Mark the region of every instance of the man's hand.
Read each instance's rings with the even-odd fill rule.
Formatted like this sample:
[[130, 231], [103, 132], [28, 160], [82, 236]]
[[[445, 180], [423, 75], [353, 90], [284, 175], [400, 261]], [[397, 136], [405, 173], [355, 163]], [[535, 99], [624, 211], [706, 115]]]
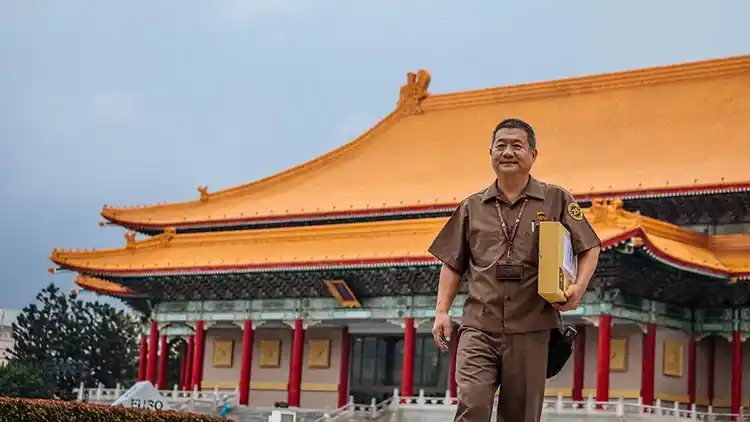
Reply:
[[567, 300], [565, 303], [557, 303], [553, 304], [553, 307], [562, 312], [568, 311], [572, 311], [577, 309], [584, 294], [586, 289], [582, 284], [576, 283], [570, 285], [567, 289], [565, 293]]
[[432, 331], [435, 343], [441, 350], [448, 351], [448, 343], [451, 339], [451, 319], [447, 312], [437, 312]]

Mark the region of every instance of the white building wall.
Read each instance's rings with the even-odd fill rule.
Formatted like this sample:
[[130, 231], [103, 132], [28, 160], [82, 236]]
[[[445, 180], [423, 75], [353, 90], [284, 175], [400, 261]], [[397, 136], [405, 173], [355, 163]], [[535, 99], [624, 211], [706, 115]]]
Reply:
[[9, 351], [13, 345], [11, 324], [16, 321], [16, 320], [21, 311], [10, 309], [0, 309], [0, 365], [4, 365], [9, 357]]

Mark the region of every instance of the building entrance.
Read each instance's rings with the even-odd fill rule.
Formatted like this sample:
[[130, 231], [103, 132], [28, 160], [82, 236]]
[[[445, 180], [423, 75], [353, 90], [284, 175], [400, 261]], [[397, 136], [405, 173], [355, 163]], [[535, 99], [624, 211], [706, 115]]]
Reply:
[[[403, 335], [353, 335], [351, 348], [350, 393], [357, 403], [368, 403], [373, 397], [379, 402], [392, 395], [394, 389], [401, 389], [404, 348]], [[436, 346], [431, 335], [417, 334], [415, 341], [414, 384], [414, 395], [418, 394], [419, 390], [424, 390], [426, 396], [443, 397], [448, 385], [448, 371], [450, 359], [449, 353], [440, 351]]]

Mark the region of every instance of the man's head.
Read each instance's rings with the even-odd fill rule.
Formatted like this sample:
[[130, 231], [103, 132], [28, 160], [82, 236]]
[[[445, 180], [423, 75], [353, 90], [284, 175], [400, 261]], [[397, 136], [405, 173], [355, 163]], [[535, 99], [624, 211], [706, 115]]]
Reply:
[[533, 129], [529, 124], [522, 120], [513, 118], [509, 118], [500, 122], [494, 129], [490, 151], [492, 164], [493, 168], [498, 176], [502, 174], [529, 174], [537, 155], [535, 134]]

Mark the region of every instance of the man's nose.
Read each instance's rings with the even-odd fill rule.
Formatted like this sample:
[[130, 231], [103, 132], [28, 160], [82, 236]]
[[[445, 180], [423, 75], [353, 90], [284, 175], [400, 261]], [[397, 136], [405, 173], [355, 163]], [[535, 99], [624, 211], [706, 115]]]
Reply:
[[511, 157], [513, 156], [513, 152], [511, 148], [504, 148], [502, 152], [502, 155], [505, 157]]

